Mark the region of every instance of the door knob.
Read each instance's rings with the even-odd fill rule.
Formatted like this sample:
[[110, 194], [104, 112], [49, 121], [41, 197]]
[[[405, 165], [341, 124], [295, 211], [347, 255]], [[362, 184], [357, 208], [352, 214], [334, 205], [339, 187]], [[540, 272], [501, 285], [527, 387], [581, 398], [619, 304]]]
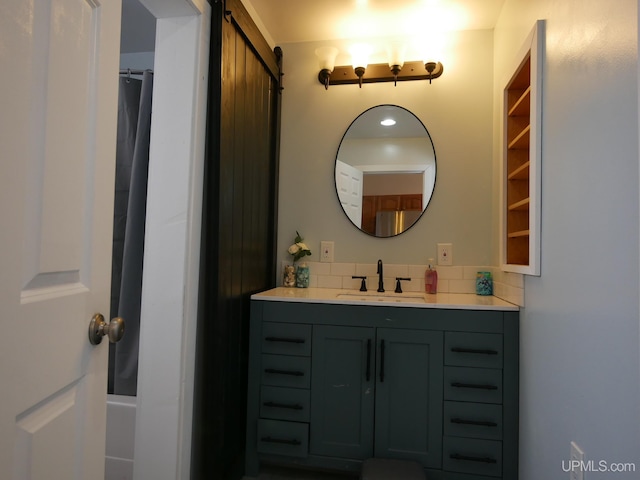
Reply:
[[90, 322], [88, 333], [90, 342], [93, 345], [100, 344], [103, 336], [107, 335], [111, 343], [116, 343], [123, 337], [125, 328], [124, 320], [120, 317], [115, 317], [109, 322], [105, 321], [103, 315], [97, 312], [93, 317]]

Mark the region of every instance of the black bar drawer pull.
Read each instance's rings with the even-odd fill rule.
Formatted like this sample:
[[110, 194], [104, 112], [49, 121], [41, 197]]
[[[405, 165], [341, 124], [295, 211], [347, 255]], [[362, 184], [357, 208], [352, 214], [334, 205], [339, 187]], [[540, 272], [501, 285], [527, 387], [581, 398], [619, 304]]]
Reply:
[[290, 409], [295, 410], [302, 410], [303, 406], [299, 404], [285, 404], [269, 401], [265, 402], [263, 402], [263, 405], [267, 407], [280, 408]]
[[497, 463], [497, 460], [489, 457], [479, 457], [469, 456], [457, 454], [451, 454], [450, 457], [451, 459], [458, 460], [478, 462], [482, 463], [495, 464]]
[[494, 385], [484, 384], [472, 384], [456, 382], [452, 382], [450, 385], [453, 387], [462, 388], [487, 389], [485, 390], [496, 390], [499, 388], [498, 387]]
[[370, 381], [371, 365], [371, 339], [367, 339], [367, 350], [366, 371], [366, 381], [368, 382]]
[[459, 418], [451, 418], [450, 423], [458, 424], [471, 425], [491, 427], [497, 427], [498, 425], [497, 423], [489, 421], [483, 421], [467, 420]]
[[450, 350], [451, 352], [460, 353], [484, 354], [489, 355], [497, 355], [498, 353], [497, 351], [488, 349], [474, 349], [470, 348], [452, 347]]
[[261, 441], [271, 443], [276, 443], [296, 446], [301, 445], [300, 441], [296, 439], [287, 439], [277, 438], [269, 436], [265, 436], [267, 437], [261, 437]]
[[265, 373], [274, 374], [278, 374], [296, 376], [304, 376], [304, 372], [298, 371], [282, 370], [278, 369], [266, 368], [268, 369], [264, 369]]
[[382, 341], [381, 339], [380, 354], [381, 358], [380, 363], [380, 383], [384, 382], [384, 378], [385, 374], [384, 372], [385, 356], [385, 343], [384, 338]]
[[294, 343], [301, 344], [305, 343], [305, 339], [298, 338], [278, 337], [268, 336], [270, 337], [265, 337], [266, 342], [267, 341], [274, 342], [281, 342]]

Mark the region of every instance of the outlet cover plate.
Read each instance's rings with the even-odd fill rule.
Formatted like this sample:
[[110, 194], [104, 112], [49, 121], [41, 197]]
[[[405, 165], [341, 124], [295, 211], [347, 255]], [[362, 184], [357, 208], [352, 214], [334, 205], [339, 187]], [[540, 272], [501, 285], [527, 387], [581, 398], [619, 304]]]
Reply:
[[321, 241], [320, 250], [320, 262], [330, 263], [334, 262], [334, 241]]
[[453, 243], [437, 243], [437, 261], [438, 265], [449, 266], [453, 265]]

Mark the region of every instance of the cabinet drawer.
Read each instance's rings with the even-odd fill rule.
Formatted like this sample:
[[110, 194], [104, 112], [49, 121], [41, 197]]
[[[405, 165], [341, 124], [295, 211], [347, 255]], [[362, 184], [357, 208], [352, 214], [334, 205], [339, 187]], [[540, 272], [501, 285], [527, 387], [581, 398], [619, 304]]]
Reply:
[[262, 345], [261, 349], [262, 353], [303, 356], [310, 356], [311, 350], [311, 335], [312, 329], [311, 325], [301, 324], [294, 324], [271, 322], [264, 322], [262, 330]]
[[260, 417], [265, 418], [304, 422], [309, 422], [310, 391], [305, 389], [290, 388], [267, 386], [261, 386]]
[[458, 332], [445, 332], [445, 365], [490, 368], [502, 368], [503, 364], [503, 336], [499, 334], [473, 333]]
[[262, 354], [262, 360], [261, 383], [264, 385], [278, 386], [309, 389], [310, 383], [310, 358], [293, 356]]
[[502, 404], [502, 370], [494, 369], [473, 368], [459, 367], [445, 367], [444, 372], [444, 399], [471, 402], [493, 403], [498, 404]]
[[444, 435], [462, 437], [477, 438], [497, 440], [502, 440], [502, 405], [447, 401], [444, 405]]
[[263, 453], [291, 456], [294, 457], [306, 457], [308, 454], [308, 423], [302, 423], [260, 419], [258, 422], [257, 451]]
[[449, 471], [474, 474], [474, 475], [498, 477], [502, 476], [502, 442], [498, 441], [474, 439], [450, 437], [444, 437], [443, 456], [443, 469]]

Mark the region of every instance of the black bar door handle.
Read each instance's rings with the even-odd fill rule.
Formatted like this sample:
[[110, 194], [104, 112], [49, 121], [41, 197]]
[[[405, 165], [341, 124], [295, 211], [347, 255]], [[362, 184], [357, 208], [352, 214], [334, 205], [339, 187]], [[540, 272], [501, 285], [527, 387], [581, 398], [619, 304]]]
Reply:
[[495, 350], [487, 349], [474, 349], [470, 348], [452, 347], [450, 350], [451, 352], [460, 353], [484, 354], [489, 355], [496, 355], [499, 353]]
[[384, 381], [384, 373], [385, 353], [385, 343], [384, 339], [381, 340], [380, 353], [381, 356], [380, 361], [380, 382], [383, 383]]
[[277, 369], [267, 368], [268, 369], [264, 369], [265, 373], [274, 374], [279, 374], [295, 376], [304, 376], [304, 372], [299, 371], [281, 370]]
[[300, 441], [296, 439], [285, 439], [268, 436], [264, 437], [261, 437], [261, 441], [266, 442], [273, 443], [277, 443], [297, 446], [298, 445], [302, 445]]
[[497, 427], [497, 423], [489, 421], [481, 421], [469, 420], [458, 418], [451, 418], [449, 423], [459, 424], [479, 426], [493, 427]]
[[478, 457], [456, 454], [455, 453], [450, 455], [450, 458], [456, 460], [460, 460], [478, 462], [483, 463], [496, 464], [498, 460], [488, 457]]
[[366, 381], [368, 382], [370, 381], [371, 365], [371, 339], [367, 339], [367, 349], [366, 370]]
[[280, 342], [295, 343], [300, 344], [305, 343], [305, 339], [296, 338], [280, 337], [276, 337], [270, 336], [265, 338], [266, 341], [275, 342]]
[[265, 402], [263, 402], [263, 405], [267, 407], [278, 408], [282, 408], [296, 410], [302, 410], [303, 406], [299, 404], [285, 404], [269, 401]]
[[472, 388], [477, 389], [496, 390], [499, 388], [498, 387], [494, 385], [484, 384], [472, 384], [456, 382], [452, 382], [450, 385], [453, 387], [460, 388]]

